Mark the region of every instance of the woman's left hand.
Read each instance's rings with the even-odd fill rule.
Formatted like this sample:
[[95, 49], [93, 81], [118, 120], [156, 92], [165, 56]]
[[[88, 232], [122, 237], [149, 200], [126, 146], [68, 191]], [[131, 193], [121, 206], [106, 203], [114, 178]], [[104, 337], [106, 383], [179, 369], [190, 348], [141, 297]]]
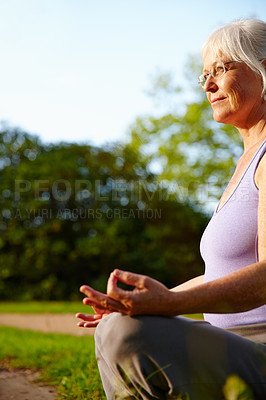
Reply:
[[110, 314], [110, 312], [107, 312], [101, 309], [92, 306], [93, 310], [94, 310], [95, 314], [89, 314], [77, 313], [76, 316], [78, 318], [82, 320], [83, 321], [79, 321], [77, 325], [80, 327], [91, 328], [95, 328], [103, 318]]

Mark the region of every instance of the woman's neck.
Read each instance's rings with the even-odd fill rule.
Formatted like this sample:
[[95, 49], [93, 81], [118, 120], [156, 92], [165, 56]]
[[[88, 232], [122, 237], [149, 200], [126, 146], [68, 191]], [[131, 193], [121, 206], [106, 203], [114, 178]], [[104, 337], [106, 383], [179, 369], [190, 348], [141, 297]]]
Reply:
[[265, 139], [266, 141], [266, 120], [262, 119], [264, 120], [261, 120], [255, 125], [248, 129], [238, 129], [243, 140], [244, 146], [244, 153], [252, 149], [258, 147]]

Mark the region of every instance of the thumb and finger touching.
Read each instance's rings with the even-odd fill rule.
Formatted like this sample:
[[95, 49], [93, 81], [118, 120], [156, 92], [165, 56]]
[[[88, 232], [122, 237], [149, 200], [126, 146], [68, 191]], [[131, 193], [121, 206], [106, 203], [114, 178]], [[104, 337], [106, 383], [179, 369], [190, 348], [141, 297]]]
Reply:
[[140, 290], [144, 288], [144, 276], [137, 274], [125, 271], [123, 271], [116, 269], [111, 274], [108, 281], [107, 288], [107, 294], [111, 297], [117, 300], [121, 300], [121, 296], [125, 296], [127, 297], [131, 292], [132, 291], [122, 289], [117, 286], [118, 281], [123, 283], [127, 285], [133, 286], [137, 289], [141, 289]]

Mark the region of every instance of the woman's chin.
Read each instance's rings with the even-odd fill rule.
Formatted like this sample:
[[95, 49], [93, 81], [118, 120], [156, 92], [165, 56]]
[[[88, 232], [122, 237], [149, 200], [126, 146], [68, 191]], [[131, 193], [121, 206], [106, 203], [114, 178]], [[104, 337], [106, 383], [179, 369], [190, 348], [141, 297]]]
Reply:
[[215, 121], [218, 123], [225, 123], [225, 120], [222, 115], [219, 114], [214, 112], [213, 115], [214, 122]]
[[232, 125], [232, 122], [230, 122], [230, 115], [227, 114], [229, 113], [219, 112], [215, 110], [213, 112], [213, 118], [217, 123], [221, 123], [228, 124]]

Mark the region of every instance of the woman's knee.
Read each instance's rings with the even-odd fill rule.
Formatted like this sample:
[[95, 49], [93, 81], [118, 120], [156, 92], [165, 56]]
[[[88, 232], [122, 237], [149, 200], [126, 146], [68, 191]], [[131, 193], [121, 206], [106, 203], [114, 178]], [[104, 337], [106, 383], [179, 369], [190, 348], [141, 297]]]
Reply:
[[145, 323], [145, 319], [138, 317], [131, 317], [117, 313], [113, 313], [104, 318], [98, 326], [95, 333], [95, 338], [96, 352], [100, 352], [106, 360], [111, 358], [114, 362], [122, 361], [123, 358], [132, 356], [141, 350], [141, 348], [145, 347], [145, 343], [148, 339], [145, 333], [147, 329], [144, 329]]

